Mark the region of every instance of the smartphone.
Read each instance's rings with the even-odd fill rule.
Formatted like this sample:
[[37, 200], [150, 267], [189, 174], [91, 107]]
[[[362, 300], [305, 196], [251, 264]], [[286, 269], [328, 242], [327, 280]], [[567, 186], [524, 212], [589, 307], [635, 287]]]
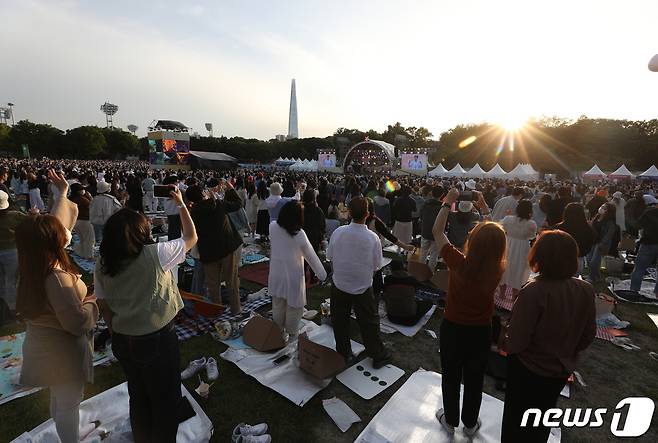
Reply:
[[477, 192], [471, 191], [465, 191], [461, 192], [458, 198], [458, 201], [477, 201], [478, 197]]
[[287, 354], [284, 354], [273, 361], [274, 366], [275, 365], [278, 365], [288, 360], [291, 357]]
[[155, 185], [154, 188], [154, 197], [163, 198], [170, 198], [170, 193], [174, 190], [174, 186], [172, 185]]

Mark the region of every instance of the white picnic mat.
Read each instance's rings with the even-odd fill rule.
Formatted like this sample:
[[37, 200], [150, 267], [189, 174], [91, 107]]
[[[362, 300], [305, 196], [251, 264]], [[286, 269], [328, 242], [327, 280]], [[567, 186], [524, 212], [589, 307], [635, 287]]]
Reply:
[[[129, 397], [126, 383], [122, 383], [82, 402], [80, 406], [80, 425], [97, 420], [101, 421], [100, 428], [110, 431], [109, 436], [102, 442], [107, 443], [124, 443], [133, 441], [129, 415]], [[183, 385], [181, 385], [182, 393], [189, 401], [197, 415], [178, 425], [177, 443], [194, 443], [209, 442], [213, 432], [213, 426], [211, 421]], [[13, 443], [60, 443], [53, 420], [49, 419], [31, 431], [23, 434], [13, 441]]]
[[[436, 411], [442, 407], [441, 374], [418, 369], [401, 387], [375, 416], [356, 439], [354, 443], [394, 443], [465, 442], [469, 441], [461, 428], [457, 430], [452, 440], [444, 431], [435, 416]], [[482, 424], [480, 431], [472, 441], [476, 443], [492, 442], [499, 442], [503, 409], [503, 402], [484, 393], [480, 413]], [[559, 428], [549, 436], [549, 443], [556, 443], [560, 441]]]
[[369, 400], [394, 384], [400, 378], [404, 375], [405, 371], [393, 365], [387, 365], [381, 368], [376, 369], [372, 366], [373, 360], [369, 357], [348, 368], [336, 376], [339, 381], [362, 398]]
[[[228, 349], [220, 356], [225, 360], [229, 361], [237, 365], [244, 373], [253, 377], [262, 384], [277, 392], [299, 406], [303, 406], [316, 394], [330, 384], [331, 379], [320, 380], [306, 373], [300, 369], [297, 357], [297, 340], [276, 353], [266, 353], [257, 351], [253, 349]], [[316, 343], [335, 349], [335, 341], [332, 327], [325, 325], [319, 326], [312, 322], [308, 322], [300, 332], [307, 332], [310, 340]], [[275, 359], [287, 353], [291, 358], [277, 366], [272, 363]], [[365, 349], [363, 345], [352, 341], [352, 351], [356, 355]]]

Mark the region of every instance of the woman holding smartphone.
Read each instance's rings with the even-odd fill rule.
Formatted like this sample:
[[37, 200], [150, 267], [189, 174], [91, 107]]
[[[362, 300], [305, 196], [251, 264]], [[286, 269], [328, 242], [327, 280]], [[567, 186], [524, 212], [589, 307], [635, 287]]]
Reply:
[[[445, 431], [452, 435], [460, 422], [460, 384], [464, 384], [464, 392], [461, 419], [467, 437], [473, 437], [481, 427], [479, 412], [482, 399], [483, 380], [491, 341], [491, 321], [494, 311], [494, 293], [504, 272], [505, 264], [506, 238], [504, 229], [497, 223], [483, 222], [475, 226], [468, 235], [463, 253], [450, 243], [445, 233], [446, 224], [452, 205], [458, 200], [460, 192], [454, 188], [449, 191], [437, 216], [432, 231], [437, 247], [449, 270], [449, 286], [443, 320], [440, 329], [440, 353], [442, 372], [443, 407], [435, 414]], [[478, 197], [478, 204], [483, 204], [483, 213], [489, 213], [485, 200]]]

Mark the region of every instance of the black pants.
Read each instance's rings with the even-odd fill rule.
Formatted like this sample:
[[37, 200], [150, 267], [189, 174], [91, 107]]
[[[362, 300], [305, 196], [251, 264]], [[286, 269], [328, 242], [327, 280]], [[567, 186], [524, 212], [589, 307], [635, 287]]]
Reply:
[[[501, 441], [513, 443], [522, 441], [530, 443], [539, 442], [546, 442], [549, 436], [550, 429], [541, 425], [537, 427], [527, 426], [522, 428], [520, 424], [525, 411], [530, 408], [536, 408], [544, 411], [555, 407], [560, 393], [567, 381], [567, 377], [558, 378], [546, 377], [535, 374], [525, 367], [516, 355], [508, 356], [507, 380], [501, 437]], [[527, 424], [531, 425], [534, 419], [534, 415]]]
[[128, 384], [130, 412], [130, 419], [135, 443], [150, 442], [175, 443], [179, 420], [179, 409], [181, 402], [180, 354], [178, 340], [172, 324], [155, 333], [144, 336], [130, 336], [113, 333], [113, 351], [124, 371]]
[[445, 416], [447, 423], [455, 427], [459, 426], [460, 398], [460, 384], [464, 384], [463, 405], [461, 411], [461, 420], [465, 427], [472, 427], [476, 425], [482, 400], [483, 381], [491, 342], [491, 326], [469, 326], [452, 323], [444, 318], [440, 328], [440, 355], [442, 371], [442, 383], [443, 405]]
[[378, 311], [372, 287], [367, 289], [364, 293], [355, 295], [344, 292], [332, 285], [330, 304], [332, 326], [333, 324], [337, 352], [347, 358], [351, 357], [352, 353], [350, 341], [350, 316], [353, 307], [367, 354], [374, 360], [382, 359], [387, 353], [380, 338], [380, 321]]
[[168, 240], [176, 239], [181, 237], [181, 222], [180, 215], [167, 215], [168, 227]]

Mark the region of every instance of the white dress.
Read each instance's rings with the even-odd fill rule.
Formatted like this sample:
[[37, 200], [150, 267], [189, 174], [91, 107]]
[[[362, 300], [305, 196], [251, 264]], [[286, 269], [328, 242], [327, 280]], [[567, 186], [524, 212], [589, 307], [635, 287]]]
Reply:
[[325, 280], [327, 276], [326, 271], [312, 247], [304, 231], [302, 229], [293, 237], [276, 222], [271, 222], [269, 227], [271, 250], [270, 264], [268, 280], [268, 293], [273, 297], [285, 298], [289, 307], [300, 308], [306, 304], [306, 290], [304, 270], [304, 261], [308, 262], [314, 272], [320, 280]]
[[507, 260], [506, 269], [500, 284], [505, 284], [515, 289], [520, 289], [528, 280], [530, 273], [530, 269], [528, 263], [528, 254], [530, 250], [530, 240], [536, 237], [537, 229], [536, 223], [532, 220], [525, 220], [518, 217], [510, 215], [503, 218], [501, 222], [507, 236]]
[[259, 207], [259, 201], [257, 196], [255, 193], [251, 195], [253, 196], [247, 198], [246, 206], [245, 208], [248, 220], [250, 224], [255, 224], [257, 220], [257, 215]]

